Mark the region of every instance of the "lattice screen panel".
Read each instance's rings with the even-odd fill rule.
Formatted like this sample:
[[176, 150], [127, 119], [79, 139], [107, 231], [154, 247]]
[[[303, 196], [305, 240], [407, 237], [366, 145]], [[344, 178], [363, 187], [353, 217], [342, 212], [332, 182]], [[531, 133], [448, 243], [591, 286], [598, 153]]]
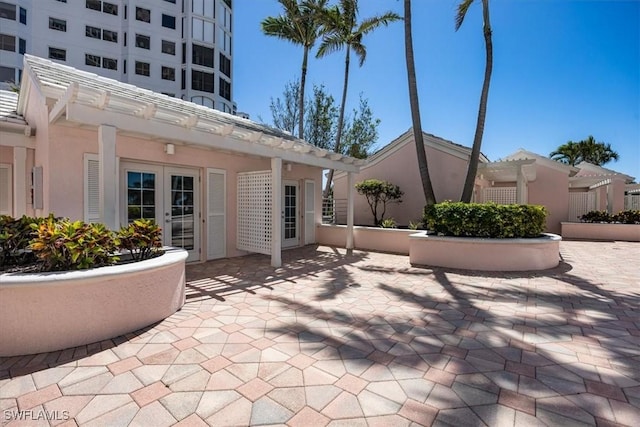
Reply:
[[238, 208], [237, 249], [270, 255], [271, 251], [272, 231], [272, 175], [269, 171], [238, 174], [237, 186], [238, 192], [237, 198]]
[[483, 202], [493, 202], [497, 204], [516, 204], [516, 187], [495, 187], [493, 188], [483, 188]]
[[569, 193], [569, 207], [568, 222], [578, 222], [580, 221], [579, 217], [591, 211], [596, 209], [596, 194], [593, 192], [579, 192], [575, 193]]

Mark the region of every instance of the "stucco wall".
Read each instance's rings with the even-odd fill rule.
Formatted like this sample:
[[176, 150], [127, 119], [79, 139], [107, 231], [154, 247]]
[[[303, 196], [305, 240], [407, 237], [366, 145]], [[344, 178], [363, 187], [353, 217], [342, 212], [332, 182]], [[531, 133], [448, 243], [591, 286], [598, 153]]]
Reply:
[[[389, 204], [385, 218], [394, 218], [399, 225], [408, 225], [409, 222], [421, 219], [425, 202], [417, 160], [415, 144], [411, 137], [411, 141], [382, 160], [370, 166], [362, 168], [360, 173], [354, 175], [354, 183], [369, 179], [379, 179], [388, 181], [399, 186], [405, 193], [402, 204]], [[426, 152], [431, 179], [437, 201], [451, 200], [458, 201], [462, 193], [462, 189], [467, 170], [467, 161], [431, 147], [427, 145]], [[355, 224], [364, 225], [373, 225], [373, 217], [365, 197], [356, 193], [354, 198], [355, 202], [354, 217]], [[336, 199], [347, 199], [347, 174], [339, 174], [334, 181], [334, 194]]]
[[548, 213], [546, 224], [546, 231], [551, 233], [560, 234], [561, 229], [560, 222], [566, 221], [568, 216], [569, 196], [569, 183], [567, 173], [538, 164], [537, 167], [536, 179], [528, 184], [528, 204], [544, 205], [547, 209]]
[[[174, 155], [169, 155], [164, 152], [164, 143], [125, 135], [117, 132], [116, 141], [116, 154], [121, 161], [131, 161], [181, 167], [198, 168], [201, 176], [200, 201], [202, 216], [206, 222], [206, 167], [226, 170], [226, 200], [227, 256], [237, 256], [245, 253], [236, 249], [237, 205], [237, 174], [243, 172], [267, 170], [271, 169], [270, 159], [236, 155], [205, 149], [176, 145]], [[51, 173], [45, 176], [48, 205], [48, 210], [58, 215], [81, 220], [84, 215], [84, 184], [83, 173], [85, 153], [98, 154], [98, 130], [76, 128], [63, 125], [51, 125], [49, 130]], [[283, 180], [297, 180], [300, 187], [299, 212], [301, 244], [304, 242], [304, 179], [314, 180], [316, 184], [316, 200], [315, 223], [321, 223], [321, 195], [322, 171], [318, 168], [296, 164], [292, 164], [291, 172], [283, 168]], [[206, 223], [201, 222], [201, 236], [202, 260], [206, 257]]]

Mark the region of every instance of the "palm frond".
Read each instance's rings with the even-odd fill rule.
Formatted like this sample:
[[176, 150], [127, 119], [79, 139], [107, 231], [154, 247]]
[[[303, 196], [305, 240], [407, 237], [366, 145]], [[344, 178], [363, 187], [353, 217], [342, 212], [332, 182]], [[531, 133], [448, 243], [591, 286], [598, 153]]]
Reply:
[[318, 49], [316, 56], [317, 58], [321, 58], [331, 53], [341, 50], [345, 45], [345, 41], [340, 35], [336, 34], [326, 34], [323, 39]]
[[393, 12], [389, 11], [381, 15], [368, 18], [364, 19], [360, 24], [355, 32], [365, 35], [371, 32], [376, 29], [382, 25], [387, 26], [391, 23], [402, 19], [399, 15]]
[[457, 31], [461, 26], [466, 16], [467, 12], [474, 0], [463, 0], [458, 4], [457, 11], [455, 18], [455, 30]]

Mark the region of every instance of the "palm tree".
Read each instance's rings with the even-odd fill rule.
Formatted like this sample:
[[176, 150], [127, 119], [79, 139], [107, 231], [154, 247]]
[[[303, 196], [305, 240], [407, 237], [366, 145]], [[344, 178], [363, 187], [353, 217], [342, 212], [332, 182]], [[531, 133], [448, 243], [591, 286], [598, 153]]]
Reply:
[[596, 141], [594, 137], [590, 135], [585, 139], [577, 142], [570, 141], [560, 146], [548, 156], [553, 159], [569, 165], [574, 166], [584, 161], [590, 163], [601, 166], [612, 160], [617, 161], [619, 158], [619, 154], [611, 148], [610, 144]]
[[[360, 67], [364, 64], [367, 52], [366, 47], [362, 42], [365, 35], [370, 33], [382, 25], [386, 26], [391, 22], [401, 19], [396, 13], [388, 12], [378, 16], [367, 18], [358, 23], [358, 0], [339, 0], [338, 4], [328, 8], [321, 13], [323, 39], [318, 49], [317, 57], [322, 58], [328, 54], [345, 48], [346, 52], [345, 59], [345, 67], [343, 89], [339, 114], [336, 141], [334, 147], [334, 152], [340, 152], [349, 76], [350, 58], [350, 53], [352, 50], [358, 58]], [[330, 190], [334, 171], [330, 170], [323, 196], [328, 197]]]
[[308, 59], [308, 53], [315, 43], [319, 36], [320, 26], [317, 17], [318, 11], [323, 10], [328, 0], [306, 0], [302, 1], [294, 0], [278, 0], [283, 7], [285, 14], [275, 17], [268, 17], [263, 20], [261, 24], [263, 32], [267, 35], [276, 37], [286, 40], [303, 47], [303, 55], [300, 85], [300, 96], [298, 102], [299, 113], [298, 118], [298, 134], [299, 138], [304, 138], [304, 99]]
[[404, 21], [405, 43], [405, 52], [407, 71], [410, 104], [412, 119], [413, 132], [419, 168], [425, 200], [427, 205], [431, 205], [436, 203], [435, 196], [429, 173], [426, 155], [420, 115], [414, 59], [412, 36], [411, 0], [404, 0]]
[[580, 148], [579, 143], [569, 141], [565, 144], [561, 144], [554, 152], [550, 153], [549, 157], [562, 163], [574, 166], [582, 160], [582, 156]]
[[[483, 30], [485, 42], [486, 60], [484, 79], [480, 98], [476, 129], [466, 178], [461, 199], [464, 202], [469, 203], [472, 198], [477, 171], [484, 129], [489, 89], [492, 71], [493, 61], [492, 32], [490, 23], [489, 8], [489, 0], [482, 0], [483, 18]], [[474, 0], [463, 0], [458, 6], [455, 22], [455, 27], [456, 31], [461, 27], [467, 12]]]

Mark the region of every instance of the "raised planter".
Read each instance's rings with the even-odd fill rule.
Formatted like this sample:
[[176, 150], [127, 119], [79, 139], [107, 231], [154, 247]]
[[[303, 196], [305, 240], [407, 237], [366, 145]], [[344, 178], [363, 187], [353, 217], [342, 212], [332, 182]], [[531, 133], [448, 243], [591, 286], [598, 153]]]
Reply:
[[423, 265], [459, 269], [489, 271], [520, 271], [543, 270], [555, 267], [559, 264], [559, 244], [562, 238], [558, 235], [546, 233], [537, 238], [494, 239], [484, 238], [452, 237], [429, 235], [424, 231], [410, 235], [410, 261], [412, 265]]
[[[414, 230], [372, 227], [360, 226], [354, 226], [354, 247], [361, 250], [368, 250], [386, 252], [409, 255], [409, 236], [417, 232]], [[347, 229], [346, 225], [334, 225], [322, 224], [317, 227], [316, 239], [319, 244], [333, 246], [344, 247], [346, 243]]]
[[185, 264], [188, 253], [181, 249], [165, 248], [165, 253], [159, 257], [139, 262], [78, 271], [43, 273], [9, 273], [0, 275], [0, 356], [24, 355], [59, 350], [109, 339], [137, 330], [170, 316], [182, 307], [185, 301]]
[[563, 238], [572, 239], [597, 240], [614, 240], [640, 242], [640, 224], [599, 223], [585, 223], [561, 222], [561, 233]]

